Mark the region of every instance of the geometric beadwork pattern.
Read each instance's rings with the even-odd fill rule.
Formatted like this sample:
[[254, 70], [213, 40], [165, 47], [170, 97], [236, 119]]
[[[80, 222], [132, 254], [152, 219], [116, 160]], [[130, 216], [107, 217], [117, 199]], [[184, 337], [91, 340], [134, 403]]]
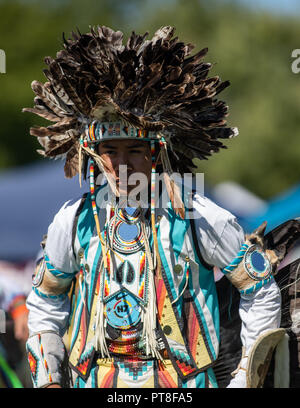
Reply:
[[91, 360], [94, 355], [94, 349], [93, 347], [89, 350], [88, 350], [83, 354], [81, 356], [76, 367], [79, 372], [83, 375], [85, 376], [89, 367]]
[[148, 369], [149, 368], [153, 366], [153, 362], [151, 361], [132, 361], [128, 362], [120, 362], [118, 363], [119, 367], [125, 371], [134, 381], [138, 380]]
[[87, 360], [81, 363], [78, 363], [77, 367], [78, 371], [79, 371], [83, 374], [81, 375], [86, 375], [90, 360]]
[[35, 354], [31, 348], [27, 345], [28, 355], [28, 359], [31, 373], [33, 381], [34, 381], [35, 385], [37, 385], [38, 375], [38, 369], [39, 359]]
[[193, 367], [193, 363], [188, 355], [184, 353], [179, 350], [173, 349], [175, 348], [170, 348], [170, 350], [174, 357], [175, 355], [176, 357], [176, 363], [185, 377], [186, 376], [197, 370], [195, 369], [197, 368]]

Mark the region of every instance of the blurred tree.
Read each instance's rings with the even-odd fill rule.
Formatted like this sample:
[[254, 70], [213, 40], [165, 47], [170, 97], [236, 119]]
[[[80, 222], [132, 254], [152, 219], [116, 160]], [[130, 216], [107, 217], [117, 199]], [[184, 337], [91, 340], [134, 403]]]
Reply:
[[119, 13], [115, 0], [90, 0], [84, 3], [78, 0], [56, 2], [48, 1], [11, 1], [1, 0], [0, 5], [0, 48], [6, 52], [6, 74], [0, 74], [0, 116], [2, 120], [2, 125], [0, 129], [0, 168], [24, 164], [40, 158], [36, 151], [39, 145], [35, 137], [29, 136], [29, 127], [42, 121], [33, 115], [21, 114], [22, 107], [33, 105], [33, 94], [29, 84], [35, 79], [44, 82], [46, 79], [42, 71], [46, 67], [43, 60], [46, 55], [55, 56], [56, 52], [62, 48], [62, 33], [65, 31], [67, 38], [72, 30], [88, 31], [90, 25], [102, 24], [110, 26], [119, 23], [118, 19]]
[[292, 186], [300, 181], [299, 161], [300, 155], [299, 131], [300, 115], [300, 76], [291, 72], [291, 51], [299, 47], [300, 30], [297, 16], [281, 16], [264, 12], [256, 12], [240, 5], [235, 1], [223, 3], [217, 0], [206, 1], [192, 0], [175, 0], [157, 10], [150, 7], [148, 1], [147, 27], [156, 28], [162, 25], [171, 24], [177, 28], [177, 34], [184, 40], [197, 45], [195, 51], [207, 46], [209, 50], [206, 60], [215, 64], [210, 74], [218, 74], [222, 79], [231, 81], [231, 86], [219, 96], [228, 102], [230, 109], [229, 123], [239, 128], [240, 135], [235, 139], [227, 143], [229, 149], [213, 156], [207, 161], [197, 162], [198, 170], [205, 173], [205, 181], [209, 186], [225, 180], [234, 180], [264, 198], [269, 198]]
[[206, 60], [215, 63], [210, 75], [219, 74], [223, 80], [230, 79], [232, 85], [220, 96], [227, 101], [230, 107], [229, 124], [239, 127], [240, 135], [227, 143], [229, 148], [212, 157], [207, 161], [198, 163], [200, 172], [204, 172], [206, 184], [213, 184], [229, 179], [237, 182], [264, 198], [268, 198], [299, 182], [299, 165], [300, 147], [299, 140], [300, 101], [299, 96], [300, 76], [291, 72], [291, 51], [299, 47], [300, 30], [297, 18], [252, 11], [234, 2], [213, 0], [165, 0], [161, 3], [157, 0], [128, 0], [124, 3], [117, 0], [54, 0], [18, 0], [0, 0], [0, 48], [5, 50], [7, 58], [6, 74], [0, 74], [0, 116], [2, 120], [0, 130], [0, 168], [10, 167], [39, 159], [35, 150], [38, 146], [36, 140], [29, 135], [29, 127], [42, 121], [32, 115], [20, 113], [23, 106], [32, 106], [33, 94], [30, 88], [31, 81], [35, 79], [45, 81], [42, 71], [45, 66], [42, 59], [47, 55], [54, 56], [61, 47], [61, 33], [65, 32], [67, 37], [76, 27], [83, 32], [87, 31], [90, 25], [107, 25], [123, 31], [126, 37], [132, 29], [141, 33], [148, 31], [152, 35], [156, 29], [163, 25], [174, 25], [177, 29], [176, 33], [182, 40], [191, 42], [196, 45], [195, 51], [207, 46], [210, 50]]

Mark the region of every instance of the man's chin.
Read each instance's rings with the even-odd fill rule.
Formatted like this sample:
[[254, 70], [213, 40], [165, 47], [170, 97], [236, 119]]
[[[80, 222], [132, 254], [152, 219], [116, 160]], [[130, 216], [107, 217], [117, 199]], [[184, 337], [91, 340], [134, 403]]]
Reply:
[[[126, 201], [126, 205], [133, 207], [137, 207], [142, 206], [140, 207], [147, 208], [148, 206], [148, 199], [147, 190], [142, 192], [142, 194], [139, 193], [137, 194], [134, 193], [134, 187], [131, 186], [123, 187], [117, 185], [117, 189], [118, 195], [122, 202], [125, 200]], [[133, 192], [133, 194], [130, 193]]]
[[127, 197], [129, 194], [131, 190], [128, 186], [129, 185], [123, 186], [119, 184], [117, 184], [116, 187], [117, 191], [120, 197], [121, 196]]

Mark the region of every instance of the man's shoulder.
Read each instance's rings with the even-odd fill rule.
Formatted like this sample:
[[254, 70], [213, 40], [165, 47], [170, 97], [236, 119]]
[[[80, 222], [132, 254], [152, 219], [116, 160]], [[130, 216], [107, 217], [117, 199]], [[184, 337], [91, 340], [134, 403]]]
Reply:
[[[82, 195], [70, 200], [66, 201], [60, 208], [56, 214], [54, 220], [65, 223], [68, 222], [72, 222], [76, 216], [80, 212], [86, 202], [87, 207], [91, 200], [91, 192], [86, 192], [82, 194]], [[102, 208], [103, 203], [101, 202], [105, 200], [105, 195], [107, 192], [107, 183], [97, 186], [95, 191], [96, 201], [97, 205]], [[91, 210], [93, 208], [90, 206]]]
[[210, 199], [200, 194], [195, 194], [193, 198], [194, 209], [196, 213], [195, 219], [196, 227], [196, 232], [199, 239], [199, 243], [202, 255], [207, 263], [222, 268], [229, 264], [236, 255], [244, 240], [244, 232], [242, 228], [239, 224], [235, 216], [227, 210], [218, 205]]
[[90, 193], [84, 193], [83, 195], [69, 200], [64, 203], [60, 208], [56, 214], [54, 218], [53, 222], [63, 224], [72, 223], [78, 211], [82, 205], [85, 201], [89, 194]]
[[85, 198], [85, 193], [84, 195], [67, 201], [64, 203], [56, 214], [51, 224], [49, 225], [45, 247], [45, 252], [49, 258], [51, 264], [57, 269], [69, 273], [73, 272], [77, 266], [72, 254], [73, 236], [73, 230], [75, 218], [77, 213], [80, 208], [81, 204]]
[[195, 214], [195, 219], [204, 220], [210, 225], [212, 226], [218, 223], [222, 223], [227, 221], [231, 219], [235, 219], [235, 216], [231, 212], [220, 206], [212, 200], [204, 195], [197, 192], [193, 193], [193, 207]]

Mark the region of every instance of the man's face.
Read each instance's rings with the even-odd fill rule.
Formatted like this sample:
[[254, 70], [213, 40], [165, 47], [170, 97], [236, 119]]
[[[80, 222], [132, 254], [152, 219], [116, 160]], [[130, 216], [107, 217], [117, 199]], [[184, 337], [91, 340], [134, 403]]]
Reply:
[[151, 175], [152, 164], [150, 147], [148, 143], [144, 141], [128, 139], [129, 140], [109, 140], [98, 143], [98, 152], [103, 160], [106, 171], [111, 174], [116, 183], [116, 185], [120, 195], [128, 194], [136, 186], [128, 184], [128, 179], [136, 173], [141, 173], [145, 176], [144, 179], [149, 183]]

